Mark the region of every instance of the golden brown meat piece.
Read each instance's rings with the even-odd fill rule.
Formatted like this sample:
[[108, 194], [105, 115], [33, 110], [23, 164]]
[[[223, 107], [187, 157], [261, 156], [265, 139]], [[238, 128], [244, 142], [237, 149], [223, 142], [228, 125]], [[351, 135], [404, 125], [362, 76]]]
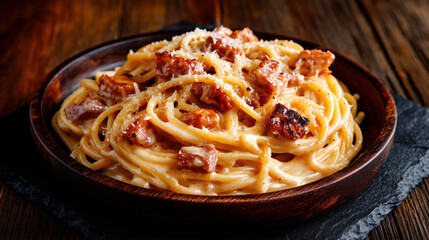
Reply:
[[247, 28], [245, 28], [241, 30], [237, 30], [233, 32], [230, 36], [232, 38], [237, 39], [244, 43], [247, 42], [258, 42], [259, 40], [253, 33], [253, 31], [246, 27]]
[[293, 110], [289, 109], [282, 104], [278, 103], [273, 111], [271, 115], [266, 122], [266, 126], [269, 134], [273, 135], [276, 137], [285, 137], [291, 140], [294, 140], [298, 138], [302, 138], [306, 134], [306, 130], [305, 126], [309, 125], [309, 119], [301, 116]]
[[120, 76], [114, 76], [110, 77], [106, 75], [101, 75], [98, 81], [99, 90], [98, 91], [98, 95], [115, 101], [119, 101], [124, 99], [130, 95], [135, 93], [135, 88], [134, 81], [129, 77], [124, 75]]
[[202, 129], [203, 127], [209, 129], [214, 129], [218, 127], [219, 127], [219, 117], [217, 113], [213, 110], [209, 109], [198, 109], [187, 113], [183, 114], [181, 118], [181, 121], [189, 125]]
[[144, 147], [149, 147], [154, 144], [156, 140], [156, 136], [155, 135], [154, 130], [151, 126], [150, 122], [147, 117], [146, 115], [142, 115], [128, 126], [122, 133], [123, 138], [128, 141], [130, 145], [136, 145]]
[[214, 35], [209, 37], [208, 37], [206, 41], [207, 41], [208, 50], [211, 51], [215, 51], [219, 56], [220, 57], [230, 62], [234, 62], [237, 55], [244, 55], [243, 49], [242, 49], [236, 41], [229, 37], [223, 37], [218, 35]]
[[267, 57], [265, 57], [261, 62], [259, 66], [253, 71], [252, 75], [249, 80], [255, 86], [255, 90], [259, 96], [260, 100], [259, 106], [265, 104], [268, 100], [277, 90], [280, 87], [284, 84], [287, 84], [288, 81], [294, 77], [291, 74], [287, 72], [280, 62]]
[[86, 97], [75, 105], [69, 106], [64, 109], [66, 116], [70, 121], [75, 122], [83, 121], [88, 119], [97, 117], [100, 114], [106, 109], [106, 104], [98, 99], [90, 97]]
[[304, 50], [300, 53], [299, 58], [297, 62], [295, 67], [299, 69], [300, 74], [308, 76], [317, 76], [323, 73], [331, 73], [329, 68], [335, 59], [335, 55], [329, 51], [325, 52], [317, 49], [313, 50]]
[[265, 57], [258, 67], [254, 72], [256, 82], [256, 85], [263, 89], [273, 92], [278, 87], [282, 85], [288, 81], [291, 76], [285, 69], [281, 64], [281, 63], [275, 60]]
[[180, 149], [178, 156], [178, 166], [180, 169], [184, 168], [189, 169], [193, 169], [205, 173], [210, 173], [215, 171], [218, 159], [218, 152], [213, 144], [206, 144], [201, 146], [185, 146]]
[[215, 84], [202, 83], [198, 83], [194, 85], [194, 93], [199, 97], [201, 101], [210, 105], [211, 105], [220, 111], [223, 112], [229, 111], [232, 108], [233, 104], [231, 100], [228, 95], [224, 92]]
[[156, 74], [161, 77], [168, 79], [182, 75], [190, 75], [188, 74], [196, 75], [200, 75], [204, 73], [204, 68], [202, 63], [194, 59], [186, 59], [182, 57], [174, 56], [167, 52], [160, 53], [156, 53], [155, 56], [156, 70]]

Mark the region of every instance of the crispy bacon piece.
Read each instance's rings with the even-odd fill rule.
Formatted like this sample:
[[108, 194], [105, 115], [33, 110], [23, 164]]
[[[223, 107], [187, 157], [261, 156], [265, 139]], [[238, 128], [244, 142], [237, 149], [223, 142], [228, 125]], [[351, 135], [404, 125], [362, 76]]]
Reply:
[[247, 42], [258, 42], [259, 40], [253, 33], [253, 31], [246, 27], [247, 28], [245, 28], [241, 30], [237, 30], [233, 32], [230, 36], [232, 38], [237, 39], [244, 43]]
[[98, 91], [98, 95], [115, 101], [119, 101], [126, 98], [130, 95], [135, 93], [135, 88], [134, 81], [129, 77], [125, 75], [118, 76], [114, 76], [110, 77], [106, 75], [101, 75], [98, 81], [99, 90]]
[[231, 100], [228, 95], [219, 88], [216, 84], [198, 83], [196, 83], [194, 88], [194, 92], [200, 99], [203, 102], [211, 105], [223, 112], [229, 111], [232, 108], [233, 104]]
[[198, 109], [187, 113], [183, 114], [181, 118], [181, 121], [187, 124], [201, 129], [204, 127], [208, 129], [214, 129], [218, 127], [219, 125], [219, 118], [218, 114], [214, 111], [210, 109]]
[[294, 140], [298, 138], [302, 138], [306, 134], [306, 130], [305, 126], [309, 124], [309, 119], [301, 116], [293, 110], [289, 109], [280, 103], [278, 103], [273, 111], [271, 115], [267, 120], [266, 125], [269, 133], [277, 137], [285, 137], [291, 140]]
[[151, 127], [150, 122], [146, 115], [142, 115], [128, 126], [122, 133], [123, 138], [127, 140], [131, 145], [136, 145], [144, 147], [149, 147], [155, 143], [156, 139], [155, 132], [154, 134], [154, 129]]
[[207, 41], [208, 49], [210, 51], [215, 51], [219, 56], [220, 57], [230, 62], [234, 62], [235, 60], [236, 55], [244, 55], [243, 49], [239, 46], [237, 42], [231, 38], [229, 37], [223, 37], [219, 35], [213, 35], [209, 37], [208, 37], [206, 41]]
[[182, 75], [189, 75], [187, 74], [199, 75], [204, 73], [204, 68], [202, 63], [194, 59], [186, 59], [182, 57], [174, 56], [167, 52], [163, 52], [161, 53], [156, 53], [155, 56], [156, 70], [156, 74], [161, 77], [169, 79], [174, 76], [175, 77]]
[[213, 144], [206, 144], [199, 147], [197, 146], [185, 146], [180, 149], [178, 156], [178, 166], [180, 169], [184, 168], [188, 169], [192, 169], [200, 171], [204, 173], [210, 173], [215, 171], [218, 159], [218, 152]]
[[299, 68], [300, 74], [308, 76], [316, 76], [322, 73], [330, 73], [329, 67], [334, 61], [335, 55], [329, 51], [325, 52], [317, 49], [313, 50], [304, 50], [300, 53], [298, 61], [296, 63], [296, 68]]
[[265, 57], [261, 62], [258, 67], [254, 72], [256, 83], [256, 85], [263, 89], [273, 92], [279, 86], [285, 83], [291, 78], [291, 74], [288, 73], [281, 64], [281, 63], [275, 60]]
[[250, 82], [253, 82], [255, 86], [255, 89], [260, 98], [260, 105], [265, 104], [272, 95], [277, 89], [279, 87], [288, 82], [293, 76], [287, 72], [280, 62], [269, 58], [265, 57], [261, 62], [259, 66], [254, 70], [250, 79]]
[[83, 121], [92, 118], [96, 117], [104, 111], [106, 107], [105, 103], [98, 99], [90, 97], [86, 97], [75, 105], [69, 106], [64, 109], [66, 116], [70, 121], [75, 122]]

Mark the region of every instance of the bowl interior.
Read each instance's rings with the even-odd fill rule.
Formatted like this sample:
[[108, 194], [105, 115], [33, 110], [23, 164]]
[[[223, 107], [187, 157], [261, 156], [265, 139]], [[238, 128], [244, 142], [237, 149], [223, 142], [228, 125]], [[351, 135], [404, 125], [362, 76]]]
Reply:
[[[44, 152], [54, 170], [62, 171], [76, 182], [88, 182], [97, 187], [105, 188], [107, 192], [116, 192], [120, 198], [125, 191], [135, 201], [151, 201], [155, 199], [169, 202], [173, 201], [198, 203], [203, 205], [212, 204], [228, 204], [228, 206], [237, 206], [244, 202], [249, 203], [247, 207], [256, 206], [257, 202], [265, 204], [280, 203], [286, 199], [292, 203], [301, 201], [325, 189], [337, 189], [332, 191], [345, 192], [344, 197], [340, 197], [332, 203], [323, 208], [313, 208], [307, 217], [338, 205], [354, 196], [364, 188], [377, 173], [372, 173], [371, 179], [354, 183], [357, 187], [353, 190], [347, 189], [346, 185], [336, 184], [343, 182], [347, 179], [354, 180], [351, 176], [362, 177], [366, 166], [376, 159], [380, 168], [386, 156], [393, 137], [396, 121], [396, 111], [392, 97], [381, 83], [366, 70], [335, 51], [336, 59], [331, 69], [336, 77], [348, 86], [352, 93], [358, 93], [361, 97], [358, 102], [359, 110], [365, 112], [365, 118], [361, 126], [364, 138], [363, 148], [356, 158], [344, 169], [320, 180], [303, 186], [278, 192], [254, 195], [213, 197], [207, 196], [194, 196], [179, 194], [163, 191], [149, 190], [129, 185], [110, 178], [82, 166], [69, 156], [69, 151], [56, 135], [50, 124], [52, 116], [59, 108], [64, 98], [77, 88], [81, 79], [86, 78], [92, 78], [96, 72], [111, 69], [122, 65], [126, 60], [126, 56], [130, 49], [135, 50], [151, 42], [170, 38], [182, 32], [160, 32], [162, 33], [141, 35], [107, 43], [89, 50], [67, 61], [55, 69], [48, 77], [46, 87], [35, 96], [32, 103], [32, 112], [38, 117], [32, 117], [33, 130], [36, 140], [41, 143]], [[255, 33], [262, 39], [266, 40], [287, 38], [273, 34]], [[293, 39], [307, 49], [324, 48], [312, 43]], [[240, 215], [241, 208], [237, 208], [236, 213], [231, 207], [230, 212], [231, 216]], [[266, 218], [280, 218], [274, 209]], [[254, 217], [260, 217], [262, 210], [253, 212]], [[192, 205], [180, 205], [186, 209]], [[382, 159], [377, 159], [383, 151]], [[204, 213], [204, 207], [199, 210]], [[307, 211], [303, 205], [303, 211]]]

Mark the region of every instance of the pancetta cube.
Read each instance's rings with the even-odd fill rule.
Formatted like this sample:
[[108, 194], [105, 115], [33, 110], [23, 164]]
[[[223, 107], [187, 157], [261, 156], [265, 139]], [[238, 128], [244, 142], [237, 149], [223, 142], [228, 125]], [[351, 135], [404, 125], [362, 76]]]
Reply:
[[244, 43], [249, 42], [257, 42], [259, 41], [257, 37], [253, 34], [253, 31], [246, 27], [247, 28], [245, 28], [241, 30], [237, 30], [233, 32], [230, 36], [232, 38], [237, 39]]
[[273, 92], [277, 87], [282, 85], [288, 81], [291, 76], [285, 69], [280, 62], [269, 58], [265, 57], [261, 62], [258, 67], [258, 68], [254, 70], [255, 80], [256, 85], [271, 92]]
[[260, 97], [260, 105], [265, 104], [272, 95], [276, 92], [277, 88], [285, 84], [293, 77], [292, 74], [288, 73], [285, 69], [281, 63], [275, 60], [265, 57], [261, 62], [257, 68], [253, 71], [253, 75], [251, 76], [250, 81], [255, 85], [255, 89]]
[[155, 56], [156, 70], [156, 74], [161, 77], [168, 79], [182, 75], [200, 75], [204, 73], [204, 67], [202, 63], [197, 60], [193, 59], [186, 59], [182, 57], [174, 56], [167, 52], [160, 53], [156, 53]]
[[303, 117], [295, 111], [286, 107], [282, 104], [278, 103], [273, 111], [271, 115], [266, 122], [266, 126], [269, 134], [273, 135], [276, 137], [284, 137], [290, 140], [294, 140], [298, 138], [302, 138], [306, 134], [306, 130], [305, 126], [309, 125], [309, 119]]
[[229, 37], [223, 37], [219, 35], [213, 35], [209, 37], [206, 39], [208, 50], [216, 52], [218, 56], [230, 62], [234, 62], [237, 55], [244, 55], [244, 52], [241, 46], [233, 39]]
[[206, 144], [201, 146], [185, 146], [180, 149], [178, 155], [178, 167], [181, 169], [185, 168], [186, 169], [191, 169], [199, 171], [205, 173], [210, 173], [215, 171], [218, 160], [218, 152], [213, 144]]
[[75, 122], [83, 121], [92, 118], [96, 117], [104, 111], [106, 107], [105, 103], [98, 99], [91, 97], [87, 97], [82, 100], [76, 104], [74, 105], [69, 106], [64, 109], [66, 116], [70, 121]]
[[233, 104], [231, 100], [227, 94], [220, 88], [215, 84], [202, 83], [198, 83], [194, 85], [194, 93], [199, 97], [201, 101], [210, 105], [211, 105], [220, 111], [223, 112], [229, 111], [232, 108]]
[[98, 87], [99, 85], [98, 95], [115, 101], [120, 101], [126, 98], [130, 95], [135, 93], [135, 82], [129, 77], [124, 75], [118, 76], [112, 76], [110, 77], [106, 75], [102, 75], [98, 80]]
[[136, 145], [144, 147], [149, 147], [155, 143], [156, 139], [155, 133], [153, 128], [151, 126], [149, 119], [146, 115], [142, 115], [129, 125], [122, 133], [123, 138], [128, 141], [130, 145]]
[[217, 113], [213, 110], [209, 109], [198, 109], [193, 111], [183, 114], [181, 118], [181, 121], [189, 125], [202, 129], [202, 128], [213, 129], [219, 127], [219, 117]]
[[298, 69], [300, 74], [308, 76], [317, 76], [323, 73], [330, 73], [329, 68], [335, 59], [335, 55], [329, 51], [325, 52], [317, 49], [313, 50], [303, 50], [300, 54], [298, 60], [295, 65], [295, 68]]

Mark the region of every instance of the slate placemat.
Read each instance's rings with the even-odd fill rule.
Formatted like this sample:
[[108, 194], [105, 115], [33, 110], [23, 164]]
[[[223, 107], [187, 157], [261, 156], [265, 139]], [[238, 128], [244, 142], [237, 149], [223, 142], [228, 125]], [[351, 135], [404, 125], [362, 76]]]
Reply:
[[[173, 228], [169, 230], [164, 226], [150, 220], [132, 217], [126, 214], [110, 209], [106, 212], [99, 204], [81, 194], [79, 190], [64, 183], [46, 167], [36, 150], [29, 128], [28, 106], [10, 115], [0, 118], [0, 129], [2, 136], [0, 143], [0, 150], [3, 154], [0, 160], [0, 178], [24, 197], [42, 206], [53, 215], [58, 218], [90, 239], [139, 239], [143, 238], [158, 239], [199, 239], [203, 238], [216, 239], [347, 239], [362, 239], [384, 219], [386, 215], [406, 197], [408, 192], [429, 174], [429, 108], [425, 108], [393, 93], [397, 105], [398, 121], [395, 139], [391, 152], [380, 172], [370, 185], [360, 195], [337, 209], [293, 227], [281, 226], [271, 229], [248, 229], [244, 231], [239, 228], [217, 231], [215, 225], [210, 233], [205, 233], [192, 228]], [[177, 24], [165, 29], [172, 30], [177, 29]], [[195, 25], [190, 24], [185, 29], [193, 29]]]

